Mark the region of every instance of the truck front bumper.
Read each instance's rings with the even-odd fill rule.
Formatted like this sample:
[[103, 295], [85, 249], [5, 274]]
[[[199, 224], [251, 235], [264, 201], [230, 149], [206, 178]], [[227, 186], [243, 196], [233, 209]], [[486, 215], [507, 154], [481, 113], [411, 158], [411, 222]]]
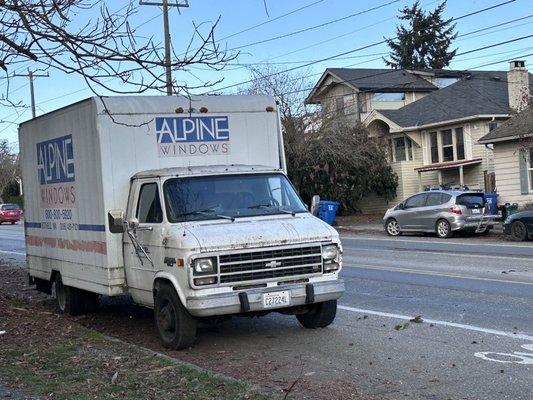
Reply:
[[246, 290], [199, 297], [188, 297], [186, 300], [186, 308], [193, 315], [199, 317], [234, 314], [246, 312], [263, 311], [275, 311], [280, 308], [263, 307], [263, 294], [281, 291], [290, 291], [290, 305], [287, 307], [292, 307], [338, 299], [344, 292], [344, 280], [333, 280], [331, 281], [326, 281], [303, 284], [280, 285], [280, 286]]

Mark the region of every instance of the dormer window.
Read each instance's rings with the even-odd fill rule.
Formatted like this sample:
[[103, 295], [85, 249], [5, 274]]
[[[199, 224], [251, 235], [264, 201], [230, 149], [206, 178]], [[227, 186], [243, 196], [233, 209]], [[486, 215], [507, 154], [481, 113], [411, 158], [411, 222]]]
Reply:
[[401, 101], [405, 101], [405, 93], [401, 92], [397, 93], [398, 92], [382, 92], [380, 93], [376, 92], [375, 94], [374, 92], [372, 98], [373, 102], [390, 102]]

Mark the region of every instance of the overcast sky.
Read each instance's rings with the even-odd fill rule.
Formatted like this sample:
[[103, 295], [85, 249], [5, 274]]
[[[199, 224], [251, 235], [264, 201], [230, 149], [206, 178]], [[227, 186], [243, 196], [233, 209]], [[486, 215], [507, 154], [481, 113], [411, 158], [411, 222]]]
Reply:
[[[189, 0], [190, 8], [181, 8], [181, 14], [172, 8], [170, 16], [172, 39], [177, 53], [187, 45], [193, 30], [193, 21], [198, 24], [205, 22], [204, 28], [221, 16], [215, 37], [222, 39], [221, 46], [230, 49], [239, 48], [239, 58], [232, 63], [278, 63], [278, 67], [289, 68], [351, 50], [394, 36], [398, 10], [414, 1], [400, 0], [392, 4], [318, 28], [274, 40], [268, 39], [309, 28], [391, 2], [394, 0], [226, 0]], [[457, 31], [461, 35], [516, 19], [522, 20], [458, 38], [455, 43], [459, 53], [527, 35], [533, 34], [533, 0], [518, 0], [501, 7], [457, 21]], [[35, 79], [37, 111], [39, 115], [88, 97], [90, 93], [79, 78], [50, 71], [50, 77]], [[488, 63], [533, 53], [533, 37], [493, 48], [457, 57], [449, 67], [456, 69], [469, 69]], [[338, 59], [315, 63], [303, 70], [314, 84], [326, 67], [385, 68], [381, 53], [388, 52], [385, 44], [352, 53]], [[224, 80], [215, 88], [221, 88], [248, 80], [249, 76], [245, 67], [232, 65], [219, 72], [208, 71], [203, 67], [192, 67], [190, 72], [176, 72], [175, 79], [195, 86], [207, 81]], [[132, 26], [140, 26], [139, 33], [145, 36], [153, 36], [158, 41], [162, 40], [162, 25], [161, 8], [143, 5], [140, 11], [133, 19]], [[31, 117], [30, 109], [17, 112], [6, 107], [0, 111], [0, 139], [6, 138], [14, 144], [17, 140], [17, 124]], [[446, 17], [456, 17], [500, 3], [506, 0], [448, 0]], [[12, 78], [12, 100], [29, 105], [29, 86], [26, 78]], [[505, 62], [480, 69], [505, 70], [509, 67]], [[420, 0], [424, 8], [433, 8], [440, 2], [432, 0]], [[126, 2], [108, 1], [110, 9], [120, 9]], [[533, 56], [523, 57], [527, 65], [533, 65]], [[4, 81], [0, 81], [0, 89], [5, 90]], [[296, 12], [281, 18], [275, 19], [292, 11]], [[17, 66], [17, 72], [24, 73], [22, 67]], [[268, 40], [264, 43], [253, 43]]]

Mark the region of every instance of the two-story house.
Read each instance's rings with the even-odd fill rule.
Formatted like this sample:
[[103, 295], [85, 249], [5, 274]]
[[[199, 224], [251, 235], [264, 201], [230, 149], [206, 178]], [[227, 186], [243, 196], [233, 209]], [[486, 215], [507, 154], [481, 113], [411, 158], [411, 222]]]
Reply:
[[[476, 189], [492, 190], [494, 179], [494, 161], [491, 147], [477, 142], [500, 122], [509, 118], [512, 112], [520, 107], [521, 97], [516, 93], [523, 93], [533, 82], [522, 61], [513, 61], [509, 71], [444, 71], [440, 70], [408, 71], [398, 71], [385, 76], [393, 77], [402, 74], [396, 86], [404, 85], [405, 105], [396, 106], [392, 104], [387, 109], [372, 101], [369, 108], [359, 108], [359, 120], [367, 126], [371, 136], [382, 138], [390, 146], [391, 164], [399, 179], [396, 198], [391, 203], [398, 202], [428, 186], [438, 185], [463, 186]], [[390, 206], [381, 198], [371, 194], [360, 202], [362, 212], [380, 212]], [[342, 90], [330, 84], [320, 101], [327, 113]], [[385, 82], [381, 79], [381, 86], [376, 85], [372, 91], [353, 91], [352, 95], [358, 99], [372, 93], [372, 100], [379, 87], [385, 87], [390, 90], [392, 82]], [[419, 79], [427, 82], [426, 91], [415, 91], [412, 86], [415, 82], [418, 90], [425, 86]], [[413, 94], [415, 101], [408, 101], [409, 93]], [[320, 89], [315, 87], [314, 92], [321, 93]], [[403, 79], [407, 76], [411, 77], [408, 82]], [[441, 78], [446, 81], [438, 83]]]
[[363, 121], [375, 110], [385, 110], [398, 109], [456, 81], [460, 77], [460, 73], [455, 71], [433, 70], [411, 71], [387, 69], [367, 69], [327, 68], [306, 99], [306, 104], [316, 104], [321, 106], [323, 112], [330, 114], [340, 113], [356, 121]]

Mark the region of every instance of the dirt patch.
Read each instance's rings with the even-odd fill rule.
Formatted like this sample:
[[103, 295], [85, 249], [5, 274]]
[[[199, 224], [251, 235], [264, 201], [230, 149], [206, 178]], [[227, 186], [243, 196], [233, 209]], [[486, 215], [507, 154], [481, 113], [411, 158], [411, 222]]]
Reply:
[[193, 367], [122, 342], [111, 340], [96, 331], [85, 328], [73, 319], [58, 315], [46, 308], [15, 300], [10, 300], [0, 293], [0, 380], [18, 392], [31, 393], [45, 399], [157, 399], [161, 398], [198, 399], [239, 399], [262, 400], [277, 398], [272, 395], [260, 393], [249, 385], [199, 370]]

